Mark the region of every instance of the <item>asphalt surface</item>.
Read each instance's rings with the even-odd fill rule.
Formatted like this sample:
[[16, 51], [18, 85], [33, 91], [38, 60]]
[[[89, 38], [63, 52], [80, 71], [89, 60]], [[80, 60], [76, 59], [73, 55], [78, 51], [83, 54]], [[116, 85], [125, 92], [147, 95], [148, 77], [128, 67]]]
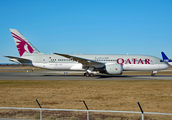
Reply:
[[5, 72], [3, 71], [0, 72], [0, 80], [172, 80], [172, 75], [157, 75], [153, 77], [149, 75], [96, 75], [93, 77], [86, 77], [82, 75], [77, 75], [57, 74], [57, 72], [51, 72], [47, 70], [45, 70], [33, 71], [32, 73], [31, 69], [28, 73], [25, 69], [24, 71], [26, 72], [21, 72], [21, 70], [15, 70], [8, 72], [8, 70], [5, 70]]

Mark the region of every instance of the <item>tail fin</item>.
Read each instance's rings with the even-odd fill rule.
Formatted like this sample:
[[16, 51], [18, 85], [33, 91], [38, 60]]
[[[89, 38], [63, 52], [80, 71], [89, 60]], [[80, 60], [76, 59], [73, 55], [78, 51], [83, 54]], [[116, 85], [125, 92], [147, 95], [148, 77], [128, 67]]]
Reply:
[[162, 56], [164, 62], [172, 62], [165, 54], [164, 52], [161, 52]]
[[10, 29], [12, 35], [16, 45], [19, 53], [21, 55], [19, 56], [30, 55], [34, 53], [41, 53], [25, 38], [18, 30], [14, 29]]

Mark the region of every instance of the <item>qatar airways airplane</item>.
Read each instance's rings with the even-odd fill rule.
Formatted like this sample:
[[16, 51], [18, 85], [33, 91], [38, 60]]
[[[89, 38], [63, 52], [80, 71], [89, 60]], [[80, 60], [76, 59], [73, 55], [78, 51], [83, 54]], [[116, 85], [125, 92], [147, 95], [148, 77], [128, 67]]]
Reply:
[[84, 75], [88, 77], [89, 76], [94, 76], [95, 73], [102, 73], [114, 75], [120, 75], [125, 71], [152, 71], [152, 76], [159, 70], [163, 70], [168, 68], [168, 65], [158, 58], [156, 57], [144, 55], [73, 55], [56, 53], [52, 54], [44, 54], [40, 52], [16, 29], [10, 29], [11, 33], [16, 45], [19, 52], [20, 57], [6, 56], [4, 56], [10, 58], [10, 62], [11, 61], [25, 65], [31, 66], [48, 69], [54, 70], [69, 71], [85, 71]]

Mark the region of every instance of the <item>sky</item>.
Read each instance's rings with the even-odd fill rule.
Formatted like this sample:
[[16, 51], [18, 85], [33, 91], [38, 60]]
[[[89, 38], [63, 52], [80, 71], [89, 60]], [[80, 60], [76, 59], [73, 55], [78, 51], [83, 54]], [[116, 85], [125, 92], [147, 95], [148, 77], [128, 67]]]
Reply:
[[161, 58], [161, 51], [165, 52], [168, 57], [172, 58], [172, 0], [0, 0], [0, 63], [13, 63], [8, 60], [10, 59], [3, 57], [6, 55], [20, 57], [9, 29], [11, 28], [19, 30], [40, 52], [47, 54], [55, 53], [72, 54], [126, 54], [149, 55]]

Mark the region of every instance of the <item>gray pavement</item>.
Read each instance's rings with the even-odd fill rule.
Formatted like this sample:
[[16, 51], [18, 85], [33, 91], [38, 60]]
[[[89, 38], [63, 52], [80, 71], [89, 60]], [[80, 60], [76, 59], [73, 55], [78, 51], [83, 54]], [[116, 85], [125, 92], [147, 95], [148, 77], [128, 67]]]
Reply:
[[172, 80], [172, 75], [157, 75], [154, 77], [153, 77], [149, 75], [96, 75], [93, 77], [86, 77], [82, 75], [70, 75], [58, 74], [58, 73], [54, 71], [50, 72], [47, 70], [42, 70], [31, 72], [33, 71], [26, 72], [26, 69], [25, 72], [20, 72], [16, 71], [10, 72], [0, 72], [0, 80]]

